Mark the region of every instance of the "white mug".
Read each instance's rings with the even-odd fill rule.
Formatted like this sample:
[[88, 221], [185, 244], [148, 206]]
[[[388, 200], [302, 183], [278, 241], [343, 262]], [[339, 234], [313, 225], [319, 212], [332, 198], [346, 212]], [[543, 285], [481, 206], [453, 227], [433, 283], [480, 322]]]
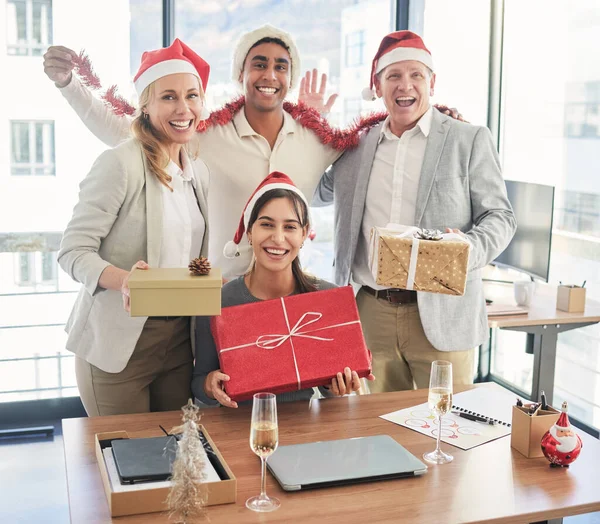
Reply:
[[520, 280], [514, 282], [514, 297], [518, 306], [530, 306], [534, 295], [535, 287], [535, 282], [527, 280]]

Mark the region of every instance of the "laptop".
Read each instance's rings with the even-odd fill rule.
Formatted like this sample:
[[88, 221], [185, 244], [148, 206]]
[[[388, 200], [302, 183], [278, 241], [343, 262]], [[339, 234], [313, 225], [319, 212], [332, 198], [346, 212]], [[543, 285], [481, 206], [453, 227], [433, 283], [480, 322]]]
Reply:
[[389, 479], [412, 477], [424, 474], [428, 467], [388, 435], [379, 435], [366, 437], [281, 446], [270, 456], [267, 462], [268, 468], [284, 490], [294, 491]]

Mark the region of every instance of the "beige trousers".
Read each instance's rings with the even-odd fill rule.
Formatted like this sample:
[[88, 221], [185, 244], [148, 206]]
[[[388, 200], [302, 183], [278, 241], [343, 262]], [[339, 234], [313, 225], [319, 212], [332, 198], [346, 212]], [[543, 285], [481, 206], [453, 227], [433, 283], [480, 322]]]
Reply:
[[428, 340], [422, 328], [417, 304], [396, 305], [370, 295], [361, 289], [356, 297], [361, 323], [367, 344], [373, 356], [373, 370], [376, 380], [368, 382], [369, 392], [374, 393], [414, 389], [428, 388], [431, 364], [434, 360], [445, 360], [453, 363], [453, 380], [455, 385], [472, 383], [474, 372], [474, 349], [459, 351], [440, 351], [435, 349]]
[[90, 364], [80, 357], [76, 357], [75, 367], [77, 383], [83, 404], [89, 416], [109, 415], [178, 410], [191, 398], [191, 380], [193, 368], [189, 317], [176, 317], [171, 319], [148, 319], [128, 363], [124, 370], [118, 373], [108, 373]]

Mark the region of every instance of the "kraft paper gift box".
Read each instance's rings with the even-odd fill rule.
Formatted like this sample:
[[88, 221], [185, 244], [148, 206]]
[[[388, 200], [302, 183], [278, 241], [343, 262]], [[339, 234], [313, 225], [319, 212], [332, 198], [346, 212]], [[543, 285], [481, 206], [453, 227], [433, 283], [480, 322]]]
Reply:
[[[95, 454], [110, 512], [111, 517], [167, 511], [167, 499], [170, 489], [169, 487], [155, 487], [153, 482], [148, 482], [137, 484], [139, 489], [120, 491], [113, 486], [103, 452], [105, 448], [111, 445], [112, 440], [130, 438], [126, 431], [103, 432], [95, 435]], [[237, 480], [205, 428], [199, 424], [199, 429], [203, 434], [215, 453], [225, 473], [228, 478], [219, 481], [207, 483], [207, 497], [206, 506], [235, 502], [236, 496]], [[164, 486], [164, 482], [158, 482], [159, 485]]]
[[578, 286], [559, 285], [557, 289], [557, 302], [556, 309], [568, 312], [585, 312], [585, 306], [586, 288]]
[[541, 440], [543, 436], [557, 421], [561, 413], [548, 405], [546, 410], [539, 409], [532, 415], [528, 415], [528, 408], [524, 407], [513, 406], [511, 430], [511, 446], [528, 458], [544, 457], [541, 447]]
[[334, 376], [346, 367], [356, 370], [360, 378], [368, 376], [371, 371], [371, 355], [366, 346], [359, 318], [353, 289], [349, 286], [334, 289], [301, 294], [274, 300], [223, 308], [221, 316], [211, 318], [211, 328], [217, 349], [222, 372], [231, 377], [225, 386], [228, 395], [236, 401], [251, 399], [254, 393], [263, 391], [281, 393], [329, 384]]
[[468, 270], [470, 243], [458, 234], [441, 234], [439, 240], [425, 240], [418, 237], [423, 232], [419, 228], [397, 225], [389, 225], [385, 228], [377, 227], [372, 228], [369, 255], [369, 266], [377, 284], [388, 287], [461, 296], [464, 295]]
[[131, 316], [208, 316], [221, 314], [221, 298], [222, 276], [219, 268], [212, 268], [209, 274], [200, 276], [192, 275], [187, 268], [153, 268], [146, 270], [135, 269], [129, 280]]

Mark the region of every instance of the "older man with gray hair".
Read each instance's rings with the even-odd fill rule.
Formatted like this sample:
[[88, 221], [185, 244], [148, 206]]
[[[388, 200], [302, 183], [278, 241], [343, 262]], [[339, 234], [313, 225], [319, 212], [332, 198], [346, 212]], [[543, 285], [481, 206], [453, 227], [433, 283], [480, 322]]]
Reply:
[[[481, 278], [481, 269], [503, 251], [516, 231], [516, 222], [507, 197], [497, 152], [488, 129], [452, 119], [433, 109], [430, 102], [436, 80], [431, 54], [420, 37], [409, 31], [398, 31], [385, 36], [373, 61], [370, 86], [363, 94], [368, 98], [382, 97], [388, 113], [384, 121], [362, 136], [359, 147], [344, 154], [323, 177], [315, 193], [313, 205], [326, 205], [335, 202], [335, 282], [345, 286], [351, 279], [360, 286], [357, 298], [364, 333], [373, 357], [373, 373], [378, 379], [369, 387], [375, 392], [428, 387], [431, 362], [439, 359], [453, 362], [455, 384], [472, 383], [474, 371], [474, 348], [487, 340], [488, 328]], [[387, 288], [376, 284], [368, 265], [369, 242], [372, 226], [384, 227], [390, 223], [464, 233], [471, 246], [466, 291], [463, 297]]]

